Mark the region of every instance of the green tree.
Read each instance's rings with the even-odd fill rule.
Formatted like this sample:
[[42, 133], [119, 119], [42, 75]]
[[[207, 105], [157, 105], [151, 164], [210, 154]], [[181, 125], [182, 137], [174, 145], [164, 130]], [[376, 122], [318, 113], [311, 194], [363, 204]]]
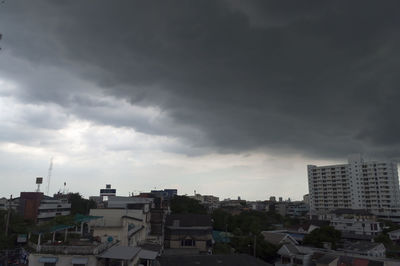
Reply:
[[17, 213], [11, 210], [8, 232], [8, 236], [6, 237], [5, 226], [6, 228], [7, 211], [0, 211], [0, 250], [6, 248], [10, 248], [14, 247], [16, 240], [18, 234], [25, 234], [29, 232], [34, 226], [33, 221], [25, 219]]
[[313, 246], [322, 248], [323, 247], [323, 243], [326, 242], [331, 243], [333, 249], [335, 249], [337, 245], [341, 238], [341, 232], [337, 230], [330, 226], [324, 226], [322, 227], [314, 230], [304, 238], [303, 242], [304, 244], [313, 245]]
[[254, 256], [254, 245], [256, 245], [256, 257], [268, 262], [272, 262], [276, 259], [277, 255], [278, 247], [265, 241], [263, 236], [261, 234], [257, 234], [256, 237], [250, 233], [249, 235], [237, 236], [236, 234], [232, 239], [231, 244], [234, 249], [236, 253], [246, 253]]
[[212, 216], [213, 222], [213, 226], [214, 230], [225, 231], [228, 229], [228, 225], [232, 222], [232, 215], [229, 213], [221, 209], [218, 209], [213, 211]]
[[393, 242], [392, 241], [387, 234], [383, 233], [380, 234], [374, 238], [374, 240], [375, 242], [384, 244], [385, 247], [388, 248], [392, 246], [393, 246]]
[[203, 214], [207, 214], [207, 209], [196, 200], [188, 197], [186, 196], [175, 196], [170, 202], [170, 206], [172, 213], [176, 214], [177, 213], [186, 213]]
[[96, 208], [96, 203], [92, 200], [85, 199], [78, 193], [72, 193], [68, 194], [68, 199], [71, 204], [71, 214], [82, 214], [86, 215], [89, 214], [90, 209]]

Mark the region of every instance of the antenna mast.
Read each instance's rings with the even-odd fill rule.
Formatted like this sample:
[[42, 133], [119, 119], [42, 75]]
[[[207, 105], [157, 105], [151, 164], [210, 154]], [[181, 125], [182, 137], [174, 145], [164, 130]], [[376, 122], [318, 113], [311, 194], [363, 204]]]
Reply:
[[48, 171], [47, 182], [46, 195], [49, 195], [50, 185], [52, 171], [53, 165], [53, 157], [51, 157], [50, 162], [49, 168]]

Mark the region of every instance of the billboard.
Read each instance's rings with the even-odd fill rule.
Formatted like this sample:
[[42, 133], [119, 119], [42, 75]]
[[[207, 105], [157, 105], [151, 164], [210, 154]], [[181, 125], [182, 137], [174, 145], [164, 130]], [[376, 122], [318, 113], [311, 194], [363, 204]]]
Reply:
[[116, 194], [116, 189], [100, 189], [100, 196], [115, 196]]
[[42, 184], [43, 182], [43, 177], [36, 177], [36, 184]]

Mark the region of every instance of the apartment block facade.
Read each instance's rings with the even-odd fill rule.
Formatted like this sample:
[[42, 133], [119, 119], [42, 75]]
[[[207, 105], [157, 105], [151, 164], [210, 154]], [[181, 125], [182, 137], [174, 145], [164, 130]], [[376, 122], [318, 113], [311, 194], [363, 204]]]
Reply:
[[341, 208], [360, 209], [365, 209], [378, 216], [393, 219], [400, 219], [400, 196], [397, 163], [392, 161], [365, 161], [360, 154], [350, 156], [347, 164], [323, 166], [308, 165], [308, 180], [310, 199], [310, 206], [311, 214], [318, 214]]

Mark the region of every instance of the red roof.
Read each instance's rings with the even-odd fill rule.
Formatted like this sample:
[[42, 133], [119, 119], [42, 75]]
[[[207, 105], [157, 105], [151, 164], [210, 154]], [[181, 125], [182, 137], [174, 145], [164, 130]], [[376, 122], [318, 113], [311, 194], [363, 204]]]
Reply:
[[370, 261], [366, 259], [362, 259], [356, 258], [355, 260], [354, 258], [353, 265], [356, 266], [368, 266], [369, 262]]

